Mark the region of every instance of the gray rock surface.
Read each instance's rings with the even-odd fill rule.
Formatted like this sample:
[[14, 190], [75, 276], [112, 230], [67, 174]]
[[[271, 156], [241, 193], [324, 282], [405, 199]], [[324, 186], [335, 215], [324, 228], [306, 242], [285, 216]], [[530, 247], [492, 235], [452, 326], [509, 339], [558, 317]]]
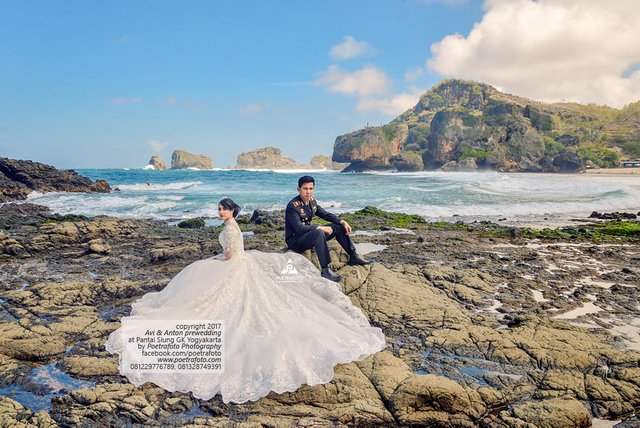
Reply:
[[195, 154], [182, 150], [175, 150], [172, 155], [171, 164], [171, 169], [184, 169], [188, 168], [209, 169], [213, 169], [213, 158], [200, 154]]
[[52, 166], [28, 160], [18, 160], [0, 157], [0, 202], [26, 199], [28, 194], [35, 190], [42, 193], [57, 191], [66, 192], [107, 193], [111, 191], [109, 184], [104, 180], [93, 181], [78, 174], [73, 170], [59, 170]]
[[[632, 342], [615, 328], [638, 318], [640, 271], [636, 264], [639, 244], [638, 238], [607, 235], [601, 227], [585, 225], [577, 238], [562, 238], [558, 231], [528, 237], [527, 231], [487, 224], [451, 225], [447, 227], [373, 209], [345, 215], [356, 231], [370, 228], [371, 236], [354, 235], [355, 241], [385, 245], [386, 249], [366, 255], [375, 262], [367, 266], [347, 266], [348, 256], [331, 240], [332, 267], [342, 275], [341, 289], [387, 336], [387, 349], [363, 360], [337, 365], [332, 382], [282, 394], [272, 393], [253, 403], [226, 406], [217, 396], [207, 401], [195, 399], [189, 394], [168, 392], [148, 382], [138, 389], [117, 372], [117, 357], [103, 349], [106, 339], [130, 310], [130, 304], [145, 293], [161, 290], [186, 264], [221, 252], [216, 238], [221, 228], [180, 229], [161, 222], [128, 220], [105, 217], [64, 219], [34, 205], [18, 209], [10, 204], [0, 207], [3, 232], [0, 244], [0, 385], [52, 400], [43, 410], [33, 411], [9, 397], [0, 397], [0, 419], [4, 425], [47, 426], [139, 425], [244, 426], [411, 426], [471, 427], [590, 426], [592, 417], [626, 420], [640, 409], [640, 353], [631, 350]], [[245, 241], [246, 248], [277, 252], [284, 246], [281, 213], [255, 213], [252, 223], [246, 215], [238, 219], [243, 230], [253, 232]], [[52, 392], [33, 371], [49, 364], [74, 379], [91, 383], [80, 387], [67, 385]], [[555, 317], [585, 305], [591, 301], [608, 312], [588, 313], [573, 320]]]

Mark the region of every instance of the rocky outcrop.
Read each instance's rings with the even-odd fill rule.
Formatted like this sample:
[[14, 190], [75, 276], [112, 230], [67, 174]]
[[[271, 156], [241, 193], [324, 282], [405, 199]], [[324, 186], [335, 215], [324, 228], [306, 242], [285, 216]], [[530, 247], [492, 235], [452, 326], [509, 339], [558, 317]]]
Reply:
[[[370, 230], [370, 235], [353, 235], [356, 243], [377, 243], [387, 248], [365, 256], [375, 261], [369, 266], [348, 266], [348, 256], [334, 239], [329, 242], [333, 268], [342, 275], [340, 288], [387, 337], [387, 349], [361, 360], [337, 365], [331, 382], [281, 394], [273, 392], [254, 402], [225, 405], [218, 396], [202, 401], [187, 393], [165, 391], [149, 382], [136, 388], [118, 373], [118, 356], [109, 354], [103, 347], [110, 333], [120, 326], [121, 317], [130, 313], [131, 303], [147, 292], [159, 291], [188, 264], [222, 251], [215, 237], [221, 228], [177, 229], [162, 222], [97, 217], [90, 219], [57, 216], [32, 204], [7, 204], [0, 206], [0, 384], [18, 392], [14, 397], [0, 397], [0, 425], [13, 426], [143, 426], [226, 426], [230, 423], [245, 426], [414, 426], [502, 428], [519, 427], [588, 427], [592, 418], [633, 420], [632, 415], [640, 410], [640, 354], [625, 347], [631, 340], [609, 328], [627, 317], [637, 317], [640, 276], [636, 261], [640, 242], [637, 234], [624, 241], [591, 235], [608, 223], [581, 226], [586, 238], [569, 235], [568, 230], [549, 231], [550, 238], [528, 238], [529, 231], [482, 223], [449, 225], [430, 224], [420, 217], [385, 212], [372, 207], [344, 216], [356, 230]], [[284, 212], [256, 212], [238, 217], [244, 231], [247, 250], [281, 251]], [[553, 317], [581, 306], [588, 301], [608, 310], [569, 322]], [[46, 366], [62, 372], [53, 391], [37, 370]], [[29, 409], [29, 397], [38, 395], [46, 410]], [[620, 233], [622, 224], [614, 222], [615, 233]], [[609, 289], [597, 281], [611, 281]], [[593, 282], [580, 282], [586, 274]], [[542, 302], [533, 291], [547, 298]], [[316, 255], [307, 254], [317, 264]]]
[[315, 169], [322, 169], [320, 168], [332, 169], [332, 162], [330, 157], [328, 156], [317, 154], [319, 155], [315, 155], [311, 158], [310, 163], [311, 167]]
[[175, 150], [172, 155], [171, 169], [184, 169], [188, 168], [209, 169], [213, 169], [213, 162], [212, 158], [201, 154], [194, 154], [187, 152], [183, 150]]
[[418, 153], [412, 152], [402, 152], [397, 155], [390, 158], [389, 163], [390, 167], [395, 168], [400, 171], [419, 171], [424, 169], [424, 165], [422, 157]]
[[558, 155], [553, 158], [553, 165], [557, 167], [561, 171], [566, 171], [570, 172], [582, 168], [582, 161], [576, 153], [565, 150], [562, 150]]
[[111, 191], [109, 184], [104, 180], [93, 181], [78, 174], [73, 170], [59, 170], [52, 166], [28, 160], [17, 160], [0, 157], [0, 202], [26, 199], [28, 194], [35, 190], [42, 193], [58, 191], [63, 192], [107, 193]]
[[348, 163], [332, 162], [331, 158], [332, 157], [318, 154], [320, 155], [315, 155], [311, 158], [310, 163], [310, 167], [313, 169], [321, 169], [323, 168], [333, 170], [341, 170], [345, 168], [349, 165]]
[[[412, 171], [421, 169], [472, 170], [476, 167], [507, 171], [529, 171], [572, 172], [588, 167], [616, 167], [619, 156], [630, 156], [640, 148], [637, 141], [640, 136], [640, 102], [619, 110], [608, 108], [565, 103], [547, 104], [502, 93], [487, 84], [458, 80], [446, 80], [438, 84], [421, 96], [416, 106], [397, 117], [385, 126], [369, 127], [337, 137], [334, 145], [333, 160], [352, 163], [345, 171], [360, 171], [370, 169], [394, 169]], [[412, 159], [421, 158], [422, 162], [393, 161], [403, 154], [410, 154]]]
[[298, 166], [295, 160], [291, 158], [283, 156], [280, 149], [275, 147], [267, 147], [245, 152], [238, 155], [236, 168], [241, 169], [296, 169]]
[[392, 157], [400, 154], [401, 150], [401, 145], [408, 139], [408, 126], [405, 124], [391, 124], [380, 127], [370, 127], [345, 135], [338, 137], [335, 142], [332, 160], [336, 162], [351, 162], [350, 171], [385, 169], [389, 169], [389, 162]]
[[153, 166], [155, 170], [163, 170], [167, 169], [165, 164], [161, 157], [159, 156], [152, 156], [149, 162], [149, 165]]

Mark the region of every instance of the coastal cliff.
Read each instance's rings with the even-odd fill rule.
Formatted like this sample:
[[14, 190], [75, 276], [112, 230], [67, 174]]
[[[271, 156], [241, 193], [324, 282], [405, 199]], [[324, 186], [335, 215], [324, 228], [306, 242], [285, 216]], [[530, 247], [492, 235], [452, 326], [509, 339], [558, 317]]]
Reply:
[[470, 170], [482, 168], [504, 171], [557, 172], [573, 172], [586, 168], [615, 167], [620, 159], [640, 156], [640, 102], [618, 109], [602, 106], [561, 103], [547, 104], [503, 93], [488, 84], [459, 80], [445, 80], [424, 93], [416, 105], [385, 125], [377, 127], [369, 127], [336, 137], [332, 161], [352, 163], [346, 170], [360, 171], [370, 169], [396, 169], [404, 171], [435, 170]]

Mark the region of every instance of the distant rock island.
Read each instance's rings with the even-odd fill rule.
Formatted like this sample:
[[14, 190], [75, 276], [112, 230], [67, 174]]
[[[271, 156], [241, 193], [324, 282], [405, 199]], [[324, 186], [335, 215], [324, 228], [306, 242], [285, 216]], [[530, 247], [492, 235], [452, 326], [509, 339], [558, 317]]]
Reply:
[[259, 169], [296, 169], [298, 166], [295, 160], [291, 158], [283, 156], [280, 149], [275, 147], [265, 147], [258, 149], [240, 153], [237, 157], [237, 163], [235, 168], [240, 169], [254, 168]]
[[202, 169], [213, 169], [213, 158], [200, 154], [193, 154], [183, 150], [175, 150], [172, 155], [171, 165], [171, 169], [197, 168]]
[[342, 170], [348, 166], [349, 166], [349, 163], [345, 163], [335, 162], [332, 161], [330, 156], [318, 154], [313, 156], [310, 161], [311, 168], [316, 169], [324, 169], [322, 168], [333, 170]]
[[154, 169], [159, 170], [163, 170], [167, 169], [165, 164], [161, 157], [159, 156], [152, 156], [149, 162], [149, 165], [153, 166]]
[[386, 125], [366, 128], [336, 137], [332, 161], [351, 163], [344, 171], [356, 171], [396, 169], [402, 171], [439, 170], [465, 170], [488, 169], [503, 171], [557, 172], [575, 172], [586, 168], [617, 167], [620, 159], [640, 157], [640, 101], [620, 109], [573, 103], [543, 103], [503, 93], [486, 84], [460, 80], [444, 80], [422, 95], [417, 105], [397, 117]]
[[329, 156], [321, 155], [316, 155], [312, 157], [309, 164], [299, 164], [293, 159], [289, 157], [283, 156], [280, 149], [275, 147], [265, 147], [254, 150], [240, 153], [237, 158], [237, 164], [232, 168], [239, 169], [324, 169], [322, 168], [341, 170], [349, 164], [341, 164], [332, 162]]
[[[309, 164], [299, 164], [293, 159], [289, 157], [283, 156], [280, 149], [276, 147], [266, 147], [240, 153], [237, 158], [237, 164], [228, 168], [231, 169], [324, 169], [341, 170], [347, 167], [350, 163], [344, 163], [332, 162], [331, 157], [326, 155], [317, 154], [312, 157]], [[194, 154], [181, 150], [175, 150], [172, 155], [171, 169], [183, 169], [187, 168], [212, 169], [213, 165], [213, 161], [210, 157], [199, 154]], [[166, 164], [160, 156], [154, 155], [150, 160], [146, 169], [163, 170], [167, 169]]]
[[[200, 154], [195, 154], [182, 150], [175, 150], [172, 154], [171, 165], [170, 169], [185, 169], [189, 168], [206, 169], [213, 169], [213, 158]], [[152, 156], [148, 164], [156, 170], [165, 170], [167, 168], [163, 160], [160, 156]]]
[[35, 190], [42, 193], [58, 191], [71, 192], [102, 193], [108, 193], [112, 190], [106, 180], [99, 180], [93, 181], [78, 174], [73, 170], [59, 170], [52, 166], [28, 160], [18, 160], [0, 157], [0, 202], [26, 199], [28, 194]]

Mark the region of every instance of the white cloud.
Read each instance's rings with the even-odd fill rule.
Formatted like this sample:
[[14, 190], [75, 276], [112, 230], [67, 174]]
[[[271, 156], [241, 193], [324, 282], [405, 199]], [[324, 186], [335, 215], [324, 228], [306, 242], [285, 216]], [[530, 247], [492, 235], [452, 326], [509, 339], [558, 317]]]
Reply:
[[404, 77], [406, 81], [412, 82], [417, 80], [424, 76], [426, 71], [423, 67], [419, 66], [410, 69], [405, 72], [405, 76]]
[[392, 81], [383, 71], [370, 64], [354, 71], [347, 71], [336, 65], [330, 65], [313, 84], [326, 86], [329, 92], [350, 96], [355, 96], [357, 100], [356, 111], [374, 111], [390, 115], [396, 115], [415, 105], [423, 91], [415, 86], [411, 86], [408, 91], [395, 94], [391, 92]]
[[352, 36], [345, 36], [342, 43], [333, 46], [329, 54], [332, 59], [337, 60], [348, 60], [359, 56], [375, 54], [375, 49], [370, 44], [364, 41], [358, 41]]
[[396, 95], [385, 97], [370, 97], [361, 99], [357, 106], [357, 110], [362, 111], [376, 111], [391, 115], [397, 115], [416, 105], [421, 95], [424, 91], [412, 85], [409, 92], [403, 92]]
[[153, 150], [153, 151], [158, 153], [162, 151], [163, 149], [169, 145], [169, 143], [167, 142], [162, 141], [154, 139], [155, 140], [150, 140], [145, 143]]
[[633, 71], [633, 65], [640, 62], [640, 9], [635, 1], [615, 0], [485, 0], [485, 15], [467, 36], [456, 34], [450, 35], [431, 46], [432, 56], [428, 62], [428, 68], [444, 76], [477, 80], [489, 83], [511, 93], [545, 101], [561, 101], [592, 102], [617, 106], [640, 100], [640, 70]]
[[314, 81], [315, 85], [325, 85], [330, 92], [363, 97], [379, 94], [384, 94], [388, 92], [391, 85], [391, 81], [384, 72], [371, 65], [367, 65], [360, 69], [353, 71], [347, 71], [336, 65], [330, 65], [327, 70], [323, 72], [319, 78]]
[[264, 111], [265, 107], [262, 103], [258, 102], [256, 102], [247, 105], [239, 110], [240, 113], [245, 114], [250, 114], [259, 113], [263, 111]]
[[168, 96], [161, 101], [161, 105], [166, 106], [176, 106], [191, 110], [197, 109], [201, 109], [205, 108], [205, 104], [199, 101], [190, 99], [178, 98], [174, 96]]
[[129, 98], [125, 97], [117, 97], [112, 99], [111, 98], [110, 103], [113, 105], [129, 105], [138, 104], [142, 102], [141, 98], [133, 97]]

